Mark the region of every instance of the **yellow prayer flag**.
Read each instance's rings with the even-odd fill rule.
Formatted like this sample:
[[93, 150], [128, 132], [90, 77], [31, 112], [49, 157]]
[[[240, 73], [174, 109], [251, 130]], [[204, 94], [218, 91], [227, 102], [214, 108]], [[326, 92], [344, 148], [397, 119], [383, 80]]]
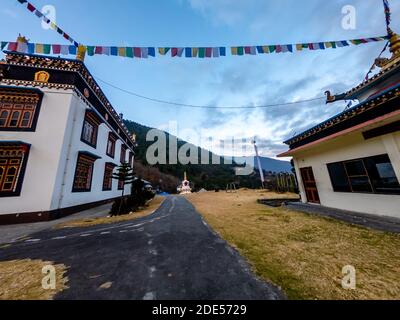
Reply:
[[44, 48], [43, 44], [35, 44], [35, 53], [43, 54], [44, 52]]
[[302, 51], [303, 47], [302, 44], [296, 44], [296, 47], [297, 51]]
[[126, 48], [124, 47], [119, 47], [118, 50], [118, 55], [124, 57], [126, 57]]
[[51, 22], [50, 25], [52, 29], [57, 30], [57, 27], [55, 23]]
[[267, 54], [268, 53], [270, 53], [269, 48], [268, 46], [262, 46], [263, 52]]
[[332, 48], [332, 43], [330, 42], [326, 42], [324, 43], [326, 48]]
[[237, 47], [232, 47], [231, 50], [232, 55], [237, 55], [238, 54], [238, 50]]
[[197, 57], [198, 55], [198, 48], [192, 48], [192, 57]]

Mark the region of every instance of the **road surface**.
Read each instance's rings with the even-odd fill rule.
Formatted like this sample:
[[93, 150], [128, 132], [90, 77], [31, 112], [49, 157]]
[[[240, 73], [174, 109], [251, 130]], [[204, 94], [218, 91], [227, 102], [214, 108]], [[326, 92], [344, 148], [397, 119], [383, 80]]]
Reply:
[[150, 216], [133, 221], [87, 228], [55, 230], [47, 230], [31, 235], [31, 239], [16, 243], [0, 250], [0, 261], [29, 258], [53, 261], [57, 264], [62, 263], [68, 267], [67, 275], [69, 288], [58, 294], [55, 299], [123, 299], [146, 300], [163, 299], [174, 300], [197, 299], [202, 300], [233, 299], [284, 299], [283, 294], [273, 285], [258, 280], [252, 273], [247, 264], [236, 251], [210, 229], [193, 207], [185, 198], [171, 196], [166, 199], [158, 210]]

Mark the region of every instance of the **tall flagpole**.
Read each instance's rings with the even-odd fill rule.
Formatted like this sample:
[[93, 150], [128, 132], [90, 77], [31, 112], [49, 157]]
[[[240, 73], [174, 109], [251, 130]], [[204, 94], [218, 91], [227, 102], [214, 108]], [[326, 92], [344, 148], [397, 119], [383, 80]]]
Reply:
[[256, 144], [256, 140], [254, 139], [253, 143], [254, 145], [256, 156], [257, 161], [260, 175], [262, 186], [263, 190], [265, 187], [264, 182], [265, 184], [265, 179], [262, 166], [261, 165], [261, 161], [259, 155], [258, 148]]

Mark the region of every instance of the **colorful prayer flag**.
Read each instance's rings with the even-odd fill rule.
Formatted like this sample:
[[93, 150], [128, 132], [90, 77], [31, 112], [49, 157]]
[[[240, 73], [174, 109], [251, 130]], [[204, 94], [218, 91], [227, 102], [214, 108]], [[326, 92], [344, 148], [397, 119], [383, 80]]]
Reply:
[[126, 48], [124, 47], [118, 47], [118, 56], [122, 57], [126, 57]]
[[87, 52], [88, 56], [94, 56], [95, 52], [95, 47], [93, 46], [87, 46]]
[[44, 45], [42, 44], [35, 44], [35, 52], [39, 54], [43, 54], [44, 52]]
[[60, 54], [61, 50], [61, 49], [60, 45], [52, 45], [53, 54]]
[[214, 58], [218, 58], [220, 56], [219, 47], [215, 47], [213, 48], [212, 49], [212, 55]]
[[126, 57], [133, 58], [134, 56], [134, 49], [131, 47], [126, 47]]
[[156, 56], [155, 49], [154, 47], [149, 47], [148, 50], [148, 55], [154, 57]]
[[142, 56], [142, 52], [140, 47], [135, 47], [134, 49], [133, 47], [134, 57], [139, 58], [143, 57]]
[[51, 45], [49, 44], [43, 44], [43, 53], [46, 54], [50, 54], [51, 50]]
[[182, 56], [184, 49], [185, 48], [177, 48], [177, 55], [178, 57], [182, 57]]
[[147, 59], [148, 57], [148, 49], [147, 47], [143, 47], [142, 49], [141, 47], [141, 57]]
[[266, 54], [270, 53], [269, 48], [268, 46], [262, 46], [263, 52]]
[[113, 46], [113, 47], [110, 48], [110, 54], [113, 56], [118, 56], [118, 48]]
[[171, 48], [158, 48], [159, 54], [162, 55], [166, 55], [170, 49]]
[[74, 45], [70, 45], [69, 48], [69, 54], [74, 55], [78, 54], [77, 53], [77, 47]]

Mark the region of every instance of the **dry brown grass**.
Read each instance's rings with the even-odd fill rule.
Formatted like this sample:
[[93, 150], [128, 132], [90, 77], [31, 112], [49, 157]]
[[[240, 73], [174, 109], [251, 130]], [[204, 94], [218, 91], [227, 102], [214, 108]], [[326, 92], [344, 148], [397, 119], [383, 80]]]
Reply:
[[[256, 199], [286, 197], [288, 196], [258, 191], [242, 190], [238, 193], [212, 192], [191, 195], [187, 197], [205, 218], [208, 223], [247, 258], [257, 275], [276, 284], [282, 288], [290, 299], [400, 299], [400, 235], [370, 230], [334, 220], [292, 211], [282, 208], [272, 208], [256, 203]], [[347, 265], [355, 266], [357, 273], [357, 290], [346, 290], [341, 287], [342, 268]]]
[[76, 220], [70, 221], [57, 225], [56, 228], [66, 228], [83, 227], [87, 227], [99, 225], [104, 224], [109, 224], [133, 220], [150, 215], [157, 209], [158, 209], [161, 204], [165, 198], [160, 196], [157, 196], [147, 204], [146, 207], [142, 208], [137, 212], [126, 215], [111, 217], [110, 216], [106, 217], [90, 219]]
[[[64, 276], [66, 272], [66, 268], [63, 264], [54, 265], [54, 263], [40, 260], [33, 260], [27, 259], [25, 260], [19, 260], [0, 262], [0, 300], [50, 300], [58, 293], [67, 288], [66, 284], [68, 280]], [[56, 290], [46, 290], [42, 288], [42, 280], [45, 274], [42, 274], [42, 268], [48, 265], [53, 265], [56, 271]]]

